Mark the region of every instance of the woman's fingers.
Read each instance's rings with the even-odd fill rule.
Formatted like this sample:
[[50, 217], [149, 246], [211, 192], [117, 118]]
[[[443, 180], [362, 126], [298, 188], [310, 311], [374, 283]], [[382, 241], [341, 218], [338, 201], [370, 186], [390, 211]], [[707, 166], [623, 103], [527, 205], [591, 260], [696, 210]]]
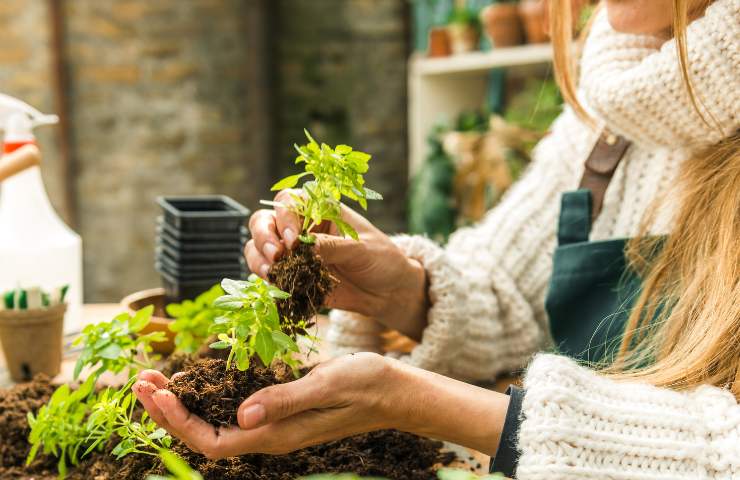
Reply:
[[275, 212], [268, 210], [259, 210], [250, 217], [249, 227], [256, 250], [270, 262], [277, 260], [284, 251], [284, 247], [277, 230]]
[[317, 370], [300, 379], [289, 383], [270, 386], [257, 392], [244, 401], [239, 407], [237, 415], [239, 426], [246, 430], [252, 429], [281, 420], [307, 410], [325, 407], [331, 403], [333, 396], [331, 390], [324, 385], [323, 377]]
[[250, 271], [255, 273], [264, 279], [267, 279], [267, 276], [271, 263], [256, 247], [254, 240], [250, 240], [245, 247], [245, 255]]
[[297, 215], [290, 210], [289, 206], [295, 203], [293, 195], [301, 195], [301, 190], [292, 189], [290, 190], [283, 190], [276, 195], [275, 200], [284, 206], [275, 206], [276, 226], [279, 234], [288, 248], [294, 248], [299, 234], [302, 229], [301, 221]]
[[169, 431], [172, 429], [170, 425], [161, 411], [154, 401], [153, 396], [159, 389], [157, 386], [150, 382], [142, 380], [138, 380], [133, 386], [132, 389], [137, 398], [157, 425]]

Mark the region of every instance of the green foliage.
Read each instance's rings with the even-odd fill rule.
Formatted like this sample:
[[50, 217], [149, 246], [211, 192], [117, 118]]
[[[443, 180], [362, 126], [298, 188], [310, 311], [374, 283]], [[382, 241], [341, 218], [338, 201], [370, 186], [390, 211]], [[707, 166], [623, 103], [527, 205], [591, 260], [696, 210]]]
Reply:
[[79, 451], [87, 435], [85, 420], [95, 401], [93, 393], [95, 382], [95, 377], [91, 376], [76, 390], [72, 391], [66, 383], [60, 386], [52, 395], [48, 403], [40, 408], [35, 416], [32, 412], [28, 412], [28, 421], [31, 431], [28, 440], [31, 448], [26, 461], [27, 466], [35, 459], [39, 450], [43, 445], [43, 453], [55, 456], [58, 460], [58, 467], [59, 477], [63, 478], [66, 474], [68, 464], [77, 465], [79, 458]]
[[86, 423], [87, 437], [84, 442], [88, 445], [84, 455], [106, 444], [115, 434], [121, 439], [110, 453], [120, 459], [131, 453], [155, 455], [161, 450], [170, 447], [172, 439], [163, 428], [159, 428], [148, 416], [145, 411], [138, 422], [134, 420], [134, 409], [136, 405], [136, 398], [130, 389], [137, 378], [133, 376], [125, 386], [118, 390], [108, 389], [101, 392], [93, 406]]
[[214, 306], [226, 312], [215, 320], [210, 332], [218, 335], [218, 341], [209, 346], [215, 349], [231, 349], [227, 361], [227, 369], [234, 359], [239, 370], [247, 370], [251, 359], [256, 353], [265, 365], [270, 365], [274, 359], [279, 357], [291, 365], [290, 352], [298, 352], [298, 348], [294, 340], [283, 332], [275, 299], [287, 299], [290, 295], [267, 283], [253, 273], [247, 281], [224, 279], [221, 285], [226, 294], [215, 300]]
[[149, 475], [146, 480], [202, 480], [202, 476], [198, 472], [194, 470], [181, 458], [169, 450], [162, 450], [160, 453], [160, 457], [162, 461], [167, 468], [171, 475], [165, 476], [153, 475]]
[[[278, 182], [272, 188], [273, 192], [294, 188], [304, 176], [312, 176], [313, 180], [307, 181], [302, 185], [303, 195], [292, 195], [295, 204], [291, 207], [293, 211], [304, 219], [300, 239], [307, 244], [316, 241], [310, 233], [315, 226], [325, 221], [332, 221], [342, 234], [358, 240], [357, 231], [341, 219], [341, 198], [346, 197], [359, 203], [363, 209], [367, 210], [367, 200], [382, 200], [382, 195], [364, 186], [365, 182], [363, 176], [368, 170], [368, 165], [371, 155], [358, 151], [347, 145], [339, 145], [333, 148], [326, 144], [319, 145], [308, 132], [304, 130], [309, 142], [303, 146], [294, 145], [299, 154], [295, 161], [296, 164], [304, 163], [304, 172], [286, 177]], [[273, 202], [263, 202], [268, 205], [280, 205]]]
[[469, 8], [461, 7], [453, 9], [448, 20], [448, 24], [453, 24], [466, 25], [471, 26], [476, 28], [480, 28], [480, 22], [478, 14], [475, 10]]
[[505, 478], [500, 474], [489, 474], [480, 476], [466, 470], [443, 468], [436, 473], [439, 480], [502, 480]]
[[176, 347], [183, 352], [190, 353], [196, 352], [209, 336], [209, 330], [216, 318], [224, 312], [222, 310], [213, 306], [214, 301], [225, 293], [220, 285], [215, 285], [208, 291], [200, 295], [194, 300], [186, 300], [180, 304], [175, 303], [167, 305], [166, 311], [174, 320], [169, 326], [169, 330], [176, 333], [175, 340]]
[[[105, 371], [119, 373], [125, 369], [130, 369], [139, 367], [151, 368], [151, 361], [148, 354], [152, 351], [151, 342], [165, 341], [165, 334], [161, 332], [155, 332], [144, 335], [137, 335], [150, 321], [153, 310], [153, 306], [149, 306], [136, 312], [134, 316], [124, 313], [117, 316], [110, 322], [102, 322], [86, 326], [79, 337], [74, 341], [74, 345], [83, 344], [83, 349], [76, 363], [74, 371], [74, 379], [76, 380], [85, 366], [101, 365], [95, 372], [93, 376], [98, 377]], [[140, 362], [136, 357], [139, 350], [143, 352], [144, 362]]]

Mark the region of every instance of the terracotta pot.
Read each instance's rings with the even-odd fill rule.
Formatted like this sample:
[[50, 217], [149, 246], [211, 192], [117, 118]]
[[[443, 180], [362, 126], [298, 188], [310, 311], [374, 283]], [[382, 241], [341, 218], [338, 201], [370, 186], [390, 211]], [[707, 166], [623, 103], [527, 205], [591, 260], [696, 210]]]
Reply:
[[494, 47], [499, 47], [514, 46], [523, 43], [523, 31], [519, 14], [518, 5], [510, 3], [491, 4], [480, 11], [480, 20], [487, 35], [491, 41]]
[[131, 314], [142, 308], [152, 305], [154, 306], [154, 311], [149, 324], [141, 331], [141, 335], [159, 331], [164, 332], [168, 339], [163, 342], [155, 342], [151, 344], [154, 352], [165, 355], [168, 355], [174, 351], [175, 347], [174, 341], [175, 333], [169, 329], [169, 325], [172, 321], [167, 315], [165, 310], [166, 302], [164, 289], [160, 288], [155, 288], [134, 293], [124, 298], [121, 302], [121, 306]]
[[20, 310], [6, 310], [0, 311], [0, 340], [11, 378], [17, 382], [27, 381], [32, 379], [35, 374], [43, 373], [53, 377], [60, 372], [62, 356], [63, 323], [67, 305], [62, 304], [46, 309]]
[[430, 57], [443, 57], [448, 56], [452, 53], [449, 36], [446, 28], [442, 27], [435, 27], [429, 30], [428, 55]]
[[543, 0], [523, 0], [519, 5], [519, 12], [528, 43], [544, 43], [548, 41], [547, 27], [546, 23], [547, 19], [546, 5]]
[[480, 35], [477, 29], [473, 26], [460, 23], [454, 23], [448, 25], [446, 28], [452, 52], [454, 54], [466, 53], [478, 50]]

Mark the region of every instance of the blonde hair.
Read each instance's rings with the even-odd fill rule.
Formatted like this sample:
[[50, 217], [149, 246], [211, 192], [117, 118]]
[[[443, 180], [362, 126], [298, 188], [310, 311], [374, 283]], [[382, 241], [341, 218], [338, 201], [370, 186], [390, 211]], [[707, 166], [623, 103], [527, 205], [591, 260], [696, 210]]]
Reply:
[[[683, 164], [673, 192], [679, 200], [672, 232], [666, 240], [648, 236], [649, 215], [645, 217], [640, 235], [628, 243], [626, 254], [633, 269], [642, 277], [643, 286], [627, 322], [621, 344], [612, 365], [604, 369], [604, 373], [620, 378], [644, 380], [657, 386], [684, 389], [706, 384], [729, 388], [740, 400], [740, 250], [740, 135], [736, 134], [695, 154]], [[573, 23], [570, 0], [550, 0], [551, 32], [554, 50], [555, 76], [564, 98], [588, 125], [595, 125], [577, 99], [574, 78], [574, 59], [572, 51]], [[674, 0], [673, 31], [683, 80], [692, 105], [706, 124], [716, 123], [692, 85], [688, 61], [686, 31], [689, 19], [688, 0]], [[711, 1], [704, 0], [699, 7], [703, 10]]]

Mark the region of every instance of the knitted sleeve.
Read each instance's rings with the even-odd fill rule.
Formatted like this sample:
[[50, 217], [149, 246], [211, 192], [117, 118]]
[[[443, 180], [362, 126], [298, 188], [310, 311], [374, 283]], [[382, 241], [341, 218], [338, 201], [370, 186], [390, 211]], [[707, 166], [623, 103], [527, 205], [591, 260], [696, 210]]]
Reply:
[[678, 392], [639, 383], [616, 381], [599, 375], [564, 357], [552, 355], [538, 355], [529, 368], [524, 383], [527, 392], [523, 402], [519, 442], [520, 456], [516, 478], [522, 480], [549, 479], [601, 479], [660, 480], [739, 478], [740, 474], [740, 409], [733, 395], [727, 390], [706, 386], [687, 392]]
[[652, 36], [620, 33], [611, 29], [605, 9], [598, 16], [584, 47], [581, 63], [581, 84], [584, 101], [615, 131], [642, 145], [671, 147], [712, 144], [732, 134], [740, 125], [740, 4], [740, 0], [718, 0], [708, 7], [704, 16], [690, 24], [687, 30], [687, 54], [691, 81], [707, 124], [699, 117], [687, 92], [678, 60], [676, 41]]
[[[581, 150], [592, 143], [584, 136], [593, 136], [569, 110], [553, 125], [553, 133], [539, 144], [534, 154], [535, 161], [527, 173], [479, 225], [457, 231], [444, 249], [421, 236], [398, 236], [393, 240], [408, 256], [420, 260], [426, 268], [430, 284], [429, 295], [432, 304], [421, 344], [403, 359], [416, 366], [466, 380], [491, 379], [500, 373], [522, 368], [533, 353], [547, 342], [549, 337], [544, 306], [545, 292], [551, 272], [551, 258], [556, 242], [555, 232], [561, 192], [575, 187], [582, 170], [581, 160], [588, 153]], [[372, 327], [370, 320], [348, 312], [334, 311], [327, 338], [339, 354], [359, 350], [379, 350], [378, 327]]]

